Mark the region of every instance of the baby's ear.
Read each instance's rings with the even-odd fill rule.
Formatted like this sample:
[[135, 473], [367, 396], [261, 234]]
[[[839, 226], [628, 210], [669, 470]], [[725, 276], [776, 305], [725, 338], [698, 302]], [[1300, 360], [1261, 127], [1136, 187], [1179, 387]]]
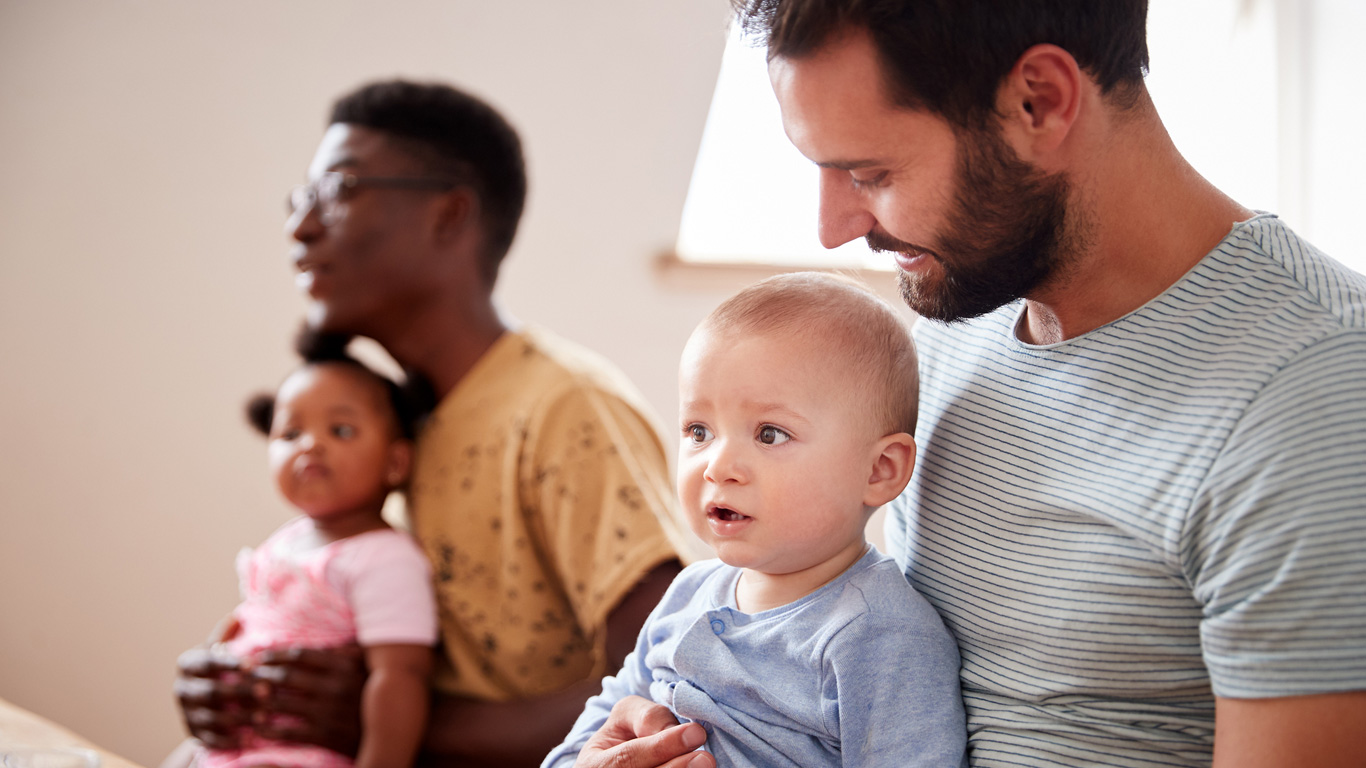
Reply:
[[886, 436], [880, 439], [874, 448], [872, 469], [868, 481], [863, 502], [866, 507], [875, 508], [883, 505], [899, 496], [908, 483], [914, 467], [916, 452], [916, 445], [912, 436], [903, 432]]
[[412, 464], [413, 442], [407, 439], [397, 439], [390, 443], [386, 457], [385, 480], [390, 490], [404, 486], [408, 482]]

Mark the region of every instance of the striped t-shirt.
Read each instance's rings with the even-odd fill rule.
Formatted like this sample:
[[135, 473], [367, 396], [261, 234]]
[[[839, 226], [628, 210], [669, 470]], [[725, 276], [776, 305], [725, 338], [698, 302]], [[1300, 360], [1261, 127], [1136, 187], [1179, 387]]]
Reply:
[[962, 324], [917, 323], [922, 385], [918, 464], [910, 487], [890, 508], [887, 542], [917, 588], [939, 609], [960, 644], [973, 766], [1208, 766], [1213, 742], [1214, 696], [1253, 698], [1366, 689], [1366, 279], [1322, 255], [1270, 215], [1242, 223], [1179, 282], [1138, 310], [1080, 337], [1047, 347], [1023, 344], [1014, 334], [1022, 303]]

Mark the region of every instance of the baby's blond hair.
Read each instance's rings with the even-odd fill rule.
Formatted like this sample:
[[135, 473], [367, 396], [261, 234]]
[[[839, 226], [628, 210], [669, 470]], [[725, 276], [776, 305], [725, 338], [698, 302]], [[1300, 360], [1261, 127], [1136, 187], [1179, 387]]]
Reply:
[[706, 331], [722, 335], [737, 333], [790, 333], [816, 343], [832, 365], [843, 366], [851, 375], [855, 389], [868, 404], [876, 424], [888, 434], [903, 432], [913, 435], [918, 412], [918, 374], [916, 352], [907, 322], [884, 301], [853, 279], [813, 271], [777, 275], [755, 283], [723, 302], [699, 326], [697, 333]]

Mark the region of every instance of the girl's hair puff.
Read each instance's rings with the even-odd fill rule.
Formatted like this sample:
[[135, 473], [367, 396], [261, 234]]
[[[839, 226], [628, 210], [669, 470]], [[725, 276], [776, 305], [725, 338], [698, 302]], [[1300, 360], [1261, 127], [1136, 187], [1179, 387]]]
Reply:
[[[304, 326], [295, 338], [295, 349], [302, 359], [302, 367], [319, 364], [339, 364], [351, 367], [374, 379], [384, 387], [399, 436], [409, 440], [414, 439], [422, 420], [434, 405], [434, 398], [429, 382], [410, 371], [406, 372], [405, 383], [401, 385], [366, 365], [347, 351], [352, 335], [320, 332]], [[274, 413], [276, 394], [263, 392], [252, 396], [245, 405], [245, 414], [248, 422], [257, 432], [269, 436]]]

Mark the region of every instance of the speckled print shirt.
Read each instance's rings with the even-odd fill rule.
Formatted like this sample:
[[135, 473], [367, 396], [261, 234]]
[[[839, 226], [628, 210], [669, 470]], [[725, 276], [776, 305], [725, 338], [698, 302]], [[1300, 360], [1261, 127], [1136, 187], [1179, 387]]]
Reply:
[[625, 377], [600, 358], [536, 328], [505, 333], [438, 407], [420, 435], [410, 496], [412, 528], [432, 560], [444, 647], [435, 682], [444, 692], [497, 701], [541, 695], [605, 673], [604, 627], [611, 610], [650, 569], [670, 558], [687, 542], [678, 523], [666, 457], [642, 399]]

